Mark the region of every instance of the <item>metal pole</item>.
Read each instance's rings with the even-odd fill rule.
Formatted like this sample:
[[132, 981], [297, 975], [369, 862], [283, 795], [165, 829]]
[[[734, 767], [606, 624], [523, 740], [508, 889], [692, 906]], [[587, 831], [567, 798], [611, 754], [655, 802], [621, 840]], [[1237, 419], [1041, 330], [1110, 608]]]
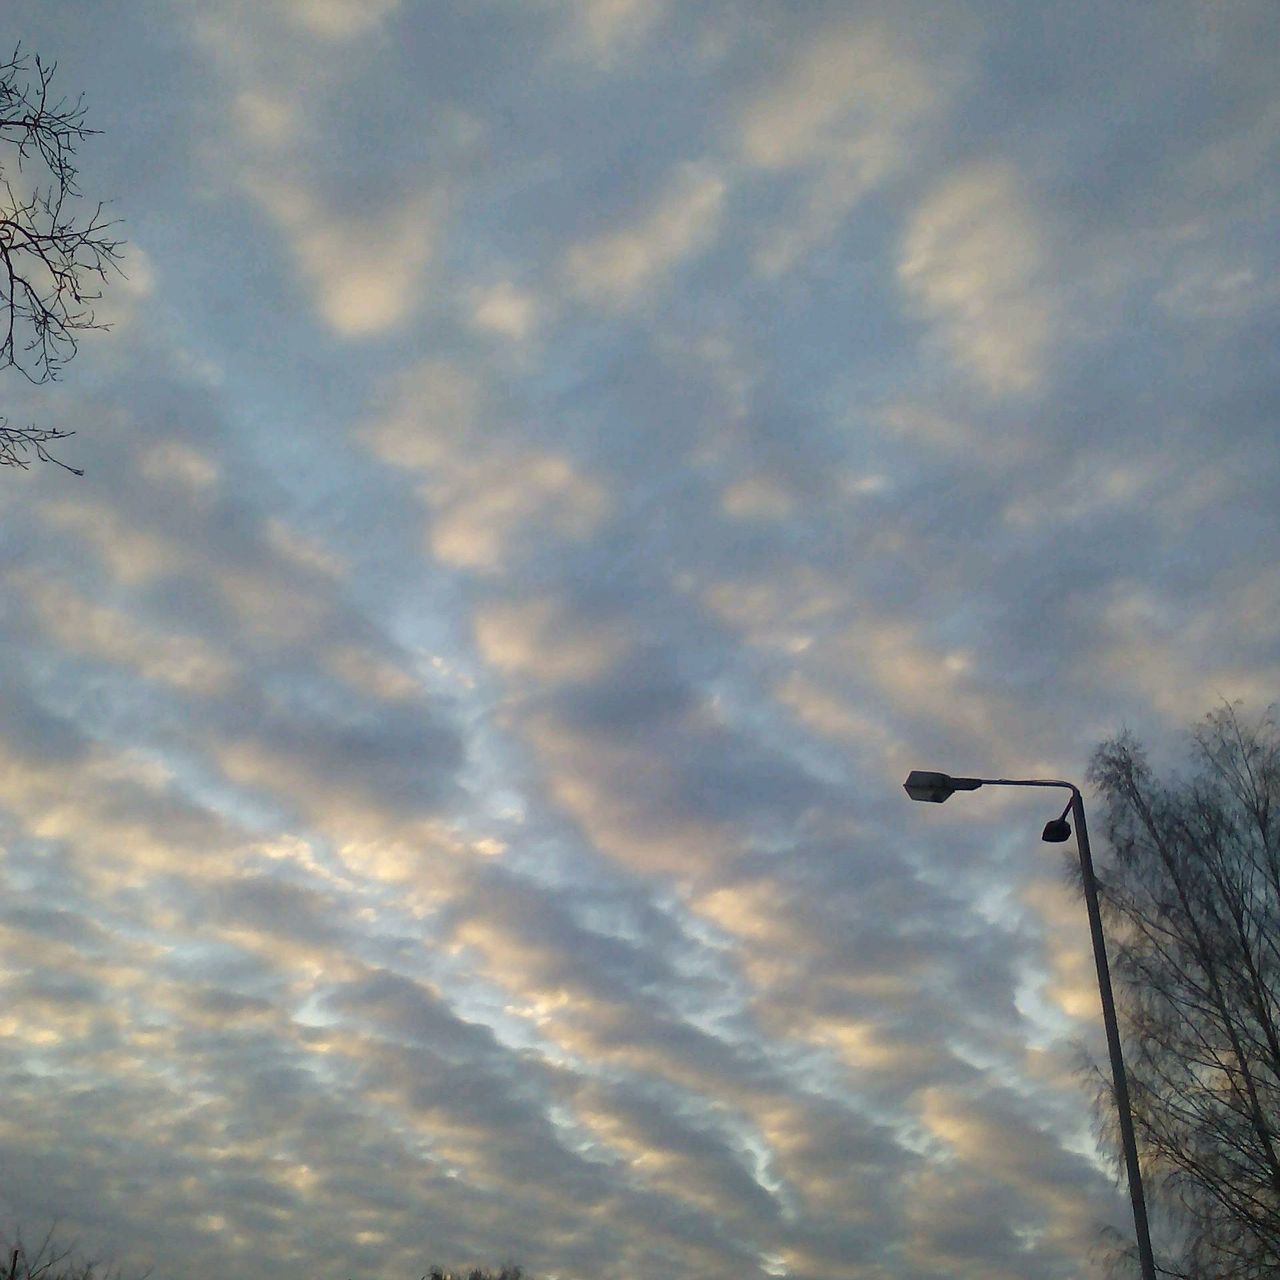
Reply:
[[1157, 1280], [1150, 1238], [1145, 1200], [1117, 1019], [1103, 932], [1096, 881], [1088, 838], [1082, 796], [1073, 786], [1071, 807], [1074, 819], [1086, 903], [1097, 971], [1123, 1149], [1136, 1235], [1142, 1280]]
[[1096, 880], [1089, 843], [1082, 797], [1078, 787], [1064, 780], [1045, 779], [969, 778], [957, 779], [939, 775], [956, 790], [971, 790], [973, 782], [980, 786], [1050, 787], [1068, 789], [1072, 797], [1070, 806], [1075, 822], [1076, 835], [1111, 1066], [1115, 1096], [1134, 1222], [1142, 1280], [1157, 1280], [1150, 1238], [1146, 1205], [1112, 988], [1103, 932]]

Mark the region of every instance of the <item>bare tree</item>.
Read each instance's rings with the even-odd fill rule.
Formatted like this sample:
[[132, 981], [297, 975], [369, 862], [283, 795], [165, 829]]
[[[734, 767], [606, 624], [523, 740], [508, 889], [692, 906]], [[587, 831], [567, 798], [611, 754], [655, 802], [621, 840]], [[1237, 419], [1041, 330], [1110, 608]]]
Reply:
[[80, 1260], [75, 1255], [75, 1250], [55, 1243], [56, 1224], [51, 1226], [40, 1244], [33, 1251], [25, 1243], [19, 1233], [12, 1241], [5, 1241], [0, 1252], [0, 1280], [121, 1280], [119, 1271], [113, 1268], [104, 1268], [100, 1262]]
[[[56, 64], [26, 57], [19, 46], [0, 67], [0, 268], [0, 369], [14, 368], [34, 384], [55, 380], [76, 352], [80, 333], [107, 327], [96, 320], [92, 304], [101, 297], [101, 285], [117, 267], [121, 246], [100, 202], [85, 217], [74, 162], [77, 143], [96, 132], [85, 127], [83, 100], [55, 96], [52, 87]], [[0, 417], [0, 466], [26, 466], [31, 458], [56, 462], [46, 445], [73, 433], [55, 429], [11, 426], [7, 417]]]
[[1102, 903], [1109, 918], [1135, 1125], [1143, 1161], [1173, 1228], [1165, 1274], [1195, 1280], [1253, 1280], [1280, 1275], [1280, 730], [1271, 711], [1251, 722], [1229, 705], [1208, 716], [1193, 735], [1194, 773], [1164, 783], [1155, 777], [1138, 742], [1126, 734], [1097, 748], [1089, 776], [1104, 798], [1111, 855], [1102, 872]]
[[[497, 1271], [475, 1268], [466, 1273], [466, 1280], [522, 1280], [523, 1272], [521, 1267], [511, 1264], [505, 1264]], [[434, 1264], [422, 1280], [463, 1280], [463, 1273], [449, 1270]]]

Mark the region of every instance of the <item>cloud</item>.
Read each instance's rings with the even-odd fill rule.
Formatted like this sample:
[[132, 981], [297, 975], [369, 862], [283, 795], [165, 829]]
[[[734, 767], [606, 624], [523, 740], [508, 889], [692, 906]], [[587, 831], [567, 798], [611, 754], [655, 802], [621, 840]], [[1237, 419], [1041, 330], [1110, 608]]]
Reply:
[[550, 455], [534, 456], [512, 459], [458, 478], [459, 488], [444, 494], [429, 485], [432, 504], [440, 513], [433, 524], [431, 543], [434, 554], [444, 563], [469, 568], [493, 570], [504, 565], [515, 533], [532, 520], [544, 523], [566, 538], [580, 540], [594, 531], [607, 507], [600, 487], [579, 476], [567, 458]]
[[360, 433], [380, 459], [392, 465], [421, 472], [420, 495], [431, 514], [427, 541], [433, 555], [445, 565], [492, 573], [511, 568], [510, 561], [533, 530], [569, 541], [581, 541], [595, 531], [608, 511], [607, 495], [599, 483], [579, 471], [564, 453], [512, 445], [493, 399], [482, 381], [468, 370], [446, 362], [430, 361], [400, 378], [383, 414]]
[[1044, 375], [1053, 329], [1053, 303], [1043, 283], [1045, 248], [1043, 235], [1014, 171], [1002, 166], [979, 165], [954, 174], [929, 193], [913, 213], [904, 240], [897, 273], [907, 294], [937, 326], [942, 341], [954, 360], [996, 395], [1025, 393], [1035, 387]]
[[[219, 74], [228, 102], [223, 135], [211, 153], [211, 169], [255, 203], [278, 228], [320, 318], [341, 338], [364, 339], [387, 331], [421, 307], [446, 205], [446, 182], [395, 184], [394, 197], [384, 198], [385, 177], [334, 151], [331, 114], [348, 97], [354, 51], [384, 27], [398, 9], [398, 0], [364, 4], [346, 0], [292, 0], [258, 8], [236, 4], [206, 11], [196, 25], [197, 44]], [[298, 42], [299, 30], [320, 41]]]
[[[959, 1275], [977, 1275], [1003, 1254], [1011, 1267], [1032, 1243], [1040, 1245], [1049, 1266], [1066, 1267], [1079, 1264], [1072, 1256], [1089, 1211], [1081, 1212], [1079, 1193], [1089, 1196], [1095, 1173], [1083, 1158], [1064, 1156], [1054, 1139], [1037, 1126], [1023, 1103], [1006, 1094], [994, 1093], [975, 1106], [973, 1099], [939, 1087], [922, 1095], [922, 1119], [926, 1130], [947, 1145], [955, 1165], [947, 1171], [932, 1170], [922, 1176], [921, 1192], [931, 1211], [912, 1214], [916, 1231], [907, 1252], [918, 1262]], [[1059, 1178], [1051, 1181], [1039, 1177], [1040, 1156], [1046, 1145], [1054, 1149], [1060, 1168]], [[1026, 1224], [1016, 1233], [1008, 1225], [1017, 1218]], [[1077, 1197], [1065, 1192], [1073, 1183]]]
[[574, 22], [574, 48], [607, 66], [626, 46], [632, 46], [646, 35], [661, 17], [666, 6], [665, 0], [569, 0]]
[[427, 714], [423, 704], [384, 704], [373, 708], [327, 684], [322, 678], [287, 677], [279, 694], [267, 685], [261, 711], [238, 716], [218, 754], [229, 776], [248, 786], [263, 785], [277, 796], [288, 797], [315, 814], [352, 802], [385, 812], [430, 811], [447, 797], [451, 783], [463, 761], [463, 745], [450, 723]]
[[633, 225], [609, 232], [572, 246], [565, 259], [565, 272], [572, 287], [589, 300], [615, 305], [630, 302], [682, 261], [706, 249], [715, 235], [726, 190], [725, 181], [705, 164], [690, 163], [681, 167], [649, 211]]
[[116, 193], [142, 268], [56, 388], [9, 387], [8, 415], [73, 428], [80, 480], [44, 467], [5, 478], [0, 740], [0, 1222], [36, 1232], [52, 1218], [125, 1272], [419, 1274], [433, 1260], [577, 1279], [615, 1271], [806, 1280], [1069, 1277], [1127, 1205], [1095, 1150], [1074, 1045], [1100, 1040], [1085, 919], [1039, 839], [1045, 796], [1012, 788], [938, 806], [909, 806], [900, 779], [913, 766], [1081, 778], [1091, 745], [1126, 720], [1154, 744], [1225, 691], [1268, 701], [1276, 664], [1274, 353], [1271, 12], [1259, 4], [1181, 22], [1140, 14], [1024, 16], [975, 2], [923, 22], [911, 8], [582, 3], [461, 5], [215, 0], [199, 7], [84, 7], [75, 24], [28, 4], [24, 28], [91, 106], [84, 185]]
[[136, 670], [144, 679], [157, 681], [202, 694], [215, 693], [229, 684], [235, 668], [201, 639], [190, 635], [164, 635], [150, 631], [119, 610], [90, 603], [67, 584], [26, 579], [10, 574], [6, 582], [10, 588], [21, 591], [36, 612], [48, 638], [65, 649]]
[[247, 178], [249, 190], [288, 235], [300, 270], [313, 291], [320, 316], [342, 337], [357, 338], [384, 332], [404, 320], [421, 303], [426, 269], [432, 261], [442, 207], [439, 195], [430, 191], [407, 198], [399, 207], [380, 214], [365, 212], [337, 216], [324, 208], [310, 190], [296, 183], [282, 182], [264, 171]]
[[291, 20], [309, 31], [330, 39], [349, 39], [383, 23], [399, 7], [399, 0], [286, 0], [285, 11]]
[[900, 35], [883, 26], [868, 22], [819, 29], [793, 53], [783, 71], [741, 112], [739, 146], [746, 163], [772, 176], [802, 175], [802, 195], [789, 210], [790, 216], [772, 226], [755, 247], [755, 265], [766, 275], [775, 276], [791, 267], [803, 254], [831, 239], [852, 211], [874, 188], [907, 166], [922, 129], [946, 97], [948, 77], [944, 66], [927, 63]]
[[530, 599], [508, 598], [486, 602], [477, 609], [475, 617], [476, 640], [482, 657], [505, 673], [555, 683], [575, 679], [590, 679], [602, 673], [626, 648], [621, 626], [603, 621], [595, 625], [578, 627], [571, 632], [564, 627], [565, 603], [548, 596]]
[[475, 287], [470, 296], [470, 321], [477, 329], [496, 334], [516, 342], [522, 342], [532, 336], [539, 318], [539, 304], [532, 295], [505, 281], [486, 287]]
[[[101, 502], [90, 499], [73, 502], [54, 498], [41, 512], [42, 519], [52, 525], [87, 537], [93, 554], [100, 557], [114, 578], [128, 585], [151, 580], [180, 566], [181, 556], [177, 549], [157, 532], [138, 527], [129, 515]], [[150, 468], [153, 475], [161, 468], [158, 459]]]
[[[1220, 700], [1242, 699], [1255, 706], [1268, 704], [1276, 675], [1276, 663], [1264, 655], [1260, 664], [1247, 658], [1248, 642], [1238, 646], [1234, 622], [1224, 626], [1223, 616], [1215, 610], [1175, 609], [1136, 584], [1119, 581], [1098, 600], [1099, 646], [1096, 657], [1105, 680], [1123, 689], [1141, 689], [1152, 706], [1164, 712], [1172, 723], [1189, 723]], [[1274, 597], [1276, 584], [1269, 575], [1254, 579], [1241, 590], [1245, 617], [1257, 603]]]

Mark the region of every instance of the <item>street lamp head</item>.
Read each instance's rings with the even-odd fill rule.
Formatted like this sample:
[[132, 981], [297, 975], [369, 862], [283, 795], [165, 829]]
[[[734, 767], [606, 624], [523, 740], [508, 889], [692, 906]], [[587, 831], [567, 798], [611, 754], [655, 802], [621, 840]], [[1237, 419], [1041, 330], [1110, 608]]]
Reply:
[[981, 780], [972, 778], [958, 778], [939, 772], [912, 770], [904, 784], [904, 789], [912, 800], [942, 803], [958, 790], [977, 790], [982, 784]]
[[904, 784], [904, 789], [912, 800], [942, 803], [955, 792], [950, 777], [944, 773], [912, 770]]
[[1071, 825], [1067, 820], [1067, 816], [1071, 811], [1074, 800], [1069, 802], [1058, 819], [1047, 822], [1042, 832], [1042, 841], [1050, 843], [1062, 843], [1068, 840], [1072, 831]]

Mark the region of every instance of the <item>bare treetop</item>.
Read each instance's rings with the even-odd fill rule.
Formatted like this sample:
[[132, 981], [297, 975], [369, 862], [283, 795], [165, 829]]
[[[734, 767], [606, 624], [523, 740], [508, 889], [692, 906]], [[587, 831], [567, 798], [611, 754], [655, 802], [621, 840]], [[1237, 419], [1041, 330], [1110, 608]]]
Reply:
[[[105, 217], [101, 201], [84, 217], [74, 160], [77, 143], [96, 132], [85, 126], [83, 98], [56, 97], [51, 88], [57, 64], [26, 57], [19, 46], [0, 66], [0, 291], [0, 369], [14, 368], [34, 384], [56, 380], [67, 362], [76, 354], [80, 333], [107, 327], [96, 319], [93, 307], [109, 274], [118, 269], [121, 242], [111, 236], [115, 224]], [[0, 417], [0, 465], [27, 466], [29, 451], [42, 460], [53, 460], [43, 446], [70, 433], [50, 429], [14, 428]]]
[[1228, 704], [1206, 718], [1194, 736], [1196, 772], [1189, 778], [1162, 782], [1149, 767], [1140, 744], [1126, 734], [1098, 748], [1090, 776], [1104, 798], [1112, 856], [1103, 871], [1104, 905], [1112, 923], [1135, 1123], [1145, 1166], [1170, 1218], [1170, 1254], [1161, 1273], [1184, 1280], [1260, 1280], [1280, 1274], [1280, 727], [1271, 712], [1249, 720]]

